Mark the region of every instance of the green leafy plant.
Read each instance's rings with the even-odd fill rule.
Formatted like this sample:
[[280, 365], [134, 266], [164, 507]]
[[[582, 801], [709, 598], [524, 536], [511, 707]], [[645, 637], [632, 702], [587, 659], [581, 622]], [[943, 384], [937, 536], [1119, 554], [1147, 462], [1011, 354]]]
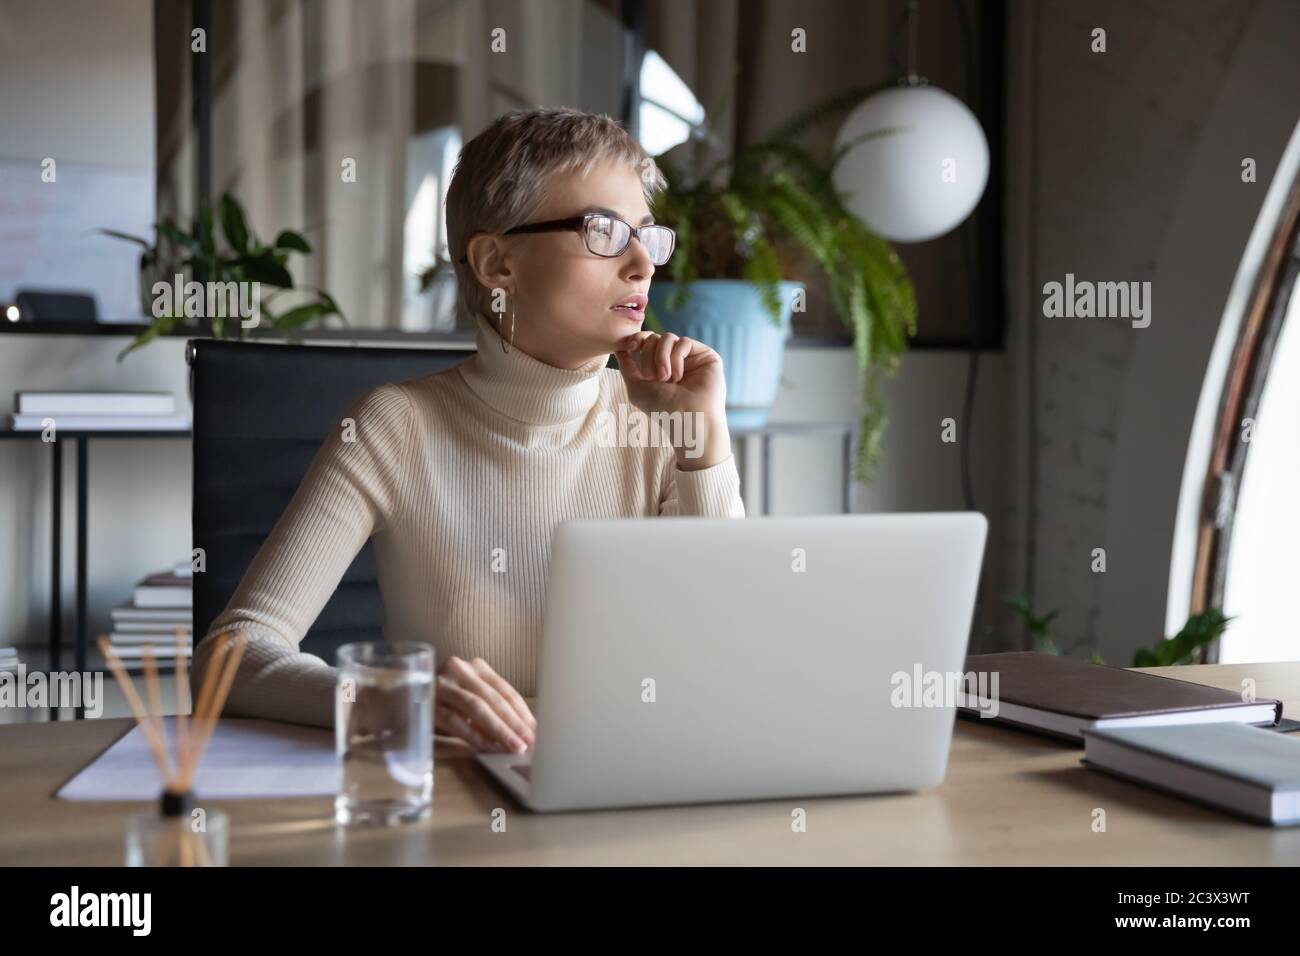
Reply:
[[[1152, 648], [1141, 648], [1136, 651], [1132, 667], [1183, 665], [1193, 663], [1198, 652], [1223, 634], [1232, 618], [1225, 616], [1219, 608], [1209, 608], [1190, 617], [1178, 634], [1168, 639], [1161, 638]], [[1026, 596], [1005, 596], [1002, 601], [1021, 616], [1031, 637], [1034, 651], [1056, 655], [1069, 655], [1082, 646], [1083, 641], [1075, 641], [1065, 653], [1058, 649], [1050, 628], [1051, 621], [1061, 612], [1057, 609], [1040, 616], [1034, 609], [1031, 599]], [[1089, 663], [1104, 664], [1102, 657], [1094, 651], [1088, 656]]]
[[1196, 652], [1205, 647], [1223, 634], [1232, 618], [1224, 615], [1219, 608], [1211, 608], [1191, 616], [1176, 636], [1157, 642], [1152, 649], [1138, 649], [1132, 666], [1139, 667], [1179, 665], [1192, 663]]
[[[916, 333], [917, 310], [912, 282], [895, 250], [846, 209], [832, 182], [833, 170], [850, 149], [866, 139], [895, 134], [897, 128], [871, 131], [839, 147], [828, 160], [820, 159], [796, 142], [805, 131], [848, 110], [882, 87], [856, 87], [801, 112], [762, 140], [740, 148], [706, 166], [699, 148], [689, 171], [664, 154], [655, 160], [669, 182], [652, 207], [657, 220], [677, 229], [677, 247], [666, 269], [675, 285], [667, 306], [679, 310], [690, 300], [690, 283], [697, 279], [743, 279], [754, 283], [774, 324], [781, 320], [777, 283], [801, 272], [810, 262], [827, 277], [836, 314], [851, 333], [864, 407], [854, 475], [865, 483], [874, 479], [889, 414], [878, 389], [882, 378], [897, 375], [908, 338]], [[657, 331], [662, 330], [652, 312], [646, 322]]]
[[[210, 204], [204, 201], [188, 229], [181, 228], [170, 217], [154, 224], [155, 241], [104, 228], [100, 233], [141, 246], [140, 271], [142, 309], [152, 315], [152, 288], [156, 281], [170, 282], [179, 273], [196, 282], [257, 282], [274, 290], [260, 301], [260, 326], [292, 336], [304, 327], [334, 314], [346, 326], [346, 317], [326, 290], [308, 286], [296, 286], [287, 265], [290, 254], [311, 254], [311, 246], [301, 233], [282, 229], [271, 244], [263, 243], [250, 228], [242, 205], [228, 193], [219, 199], [215, 218]], [[118, 360], [157, 337], [187, 326], [183, 303], [174, 303], [170, 313], [154, 317], [148, 328], [119, 353]], [[237, 316], [204, 316], [198, 330], [217, 338], [243, 336], [245, 330]], [[282, 294], [293, 291], [303, 293], [304, 301], [278, 314], [268, 306]], [[220, 243], [214, 219], [220, 221]]]
[[[1020, 615], [1031, 638], [1033, 651], [1058, 656], [1069, 656], [1081, 646], [1082, 642], [1077, 641], [1064, 651], [1059, 648], [1051, 630], [1051, 623], [1061, 612], [1059, 608], [1040, 615], [1035, 611], [1032, 600], [1027, 596], [1004, 596], [1003, 600], [1005, 604]], [[1091, 663], [1101, 663], [1100, 657], [1095, 652], [1089, 657]]]

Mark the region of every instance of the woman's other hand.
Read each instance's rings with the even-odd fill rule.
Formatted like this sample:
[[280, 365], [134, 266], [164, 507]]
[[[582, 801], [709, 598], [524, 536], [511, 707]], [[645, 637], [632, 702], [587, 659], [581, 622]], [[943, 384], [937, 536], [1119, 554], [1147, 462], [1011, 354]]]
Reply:
[[480, 657], [469, 661], [453, 656], [443, 661], [437, 670], [435, 697], [435, 733], [463, 739], [477, 750], [521, 753], [534, 748], [537, 723], [522, 696]]

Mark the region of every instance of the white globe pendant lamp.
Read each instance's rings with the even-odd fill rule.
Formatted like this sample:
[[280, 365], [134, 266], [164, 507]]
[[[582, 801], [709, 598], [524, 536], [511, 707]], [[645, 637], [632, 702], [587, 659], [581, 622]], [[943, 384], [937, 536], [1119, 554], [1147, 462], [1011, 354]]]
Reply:
[[909, 74], [898, 86], [874, 94], [854, 108], [838, 132], [834, 146], [836, 150], [865, 136], [844, 154], [833, 170], [833, 182], [847, 209], [883, 238], [897, 243], [922, 242], [939, 237], [961, 224], [972, 212], [982, 196], [988, 181], [989, 155], [987, 139], [976, 117], [962, 101], [915, 75], [915, 5], [909, 4], [910, 59]]

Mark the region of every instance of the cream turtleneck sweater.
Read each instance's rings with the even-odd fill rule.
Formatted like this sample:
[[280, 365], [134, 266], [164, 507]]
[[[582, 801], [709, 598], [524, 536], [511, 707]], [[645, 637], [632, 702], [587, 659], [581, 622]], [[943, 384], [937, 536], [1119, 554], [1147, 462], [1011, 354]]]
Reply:
[[365, 541], [372, 538], [385, 610], [384, 640], [431, 642], [439, 656], [482, 657], [525, 697], [535, 694], [551, 531], [566, 519], [678, 515], [745, 517], [734, 456], [705, 469], [681, 471], [671, 447], [611, 447], [599, 438], [598, 416], [629, 402], [624, 380], [603, 355], [576, 370], [556, 369], [514, 348], [505, 355], [495, 328], [480, 316], [476, 354], [449, 370], [371, 389], [356, 400], [322, 444], [297, 491], [194, 655], [192, 687], [199, 687], [219, 633], [246, 629], [250, 638], [223, 713], [332, 727], [336, 669], [315, 655], [299, 651], [299, 644]]

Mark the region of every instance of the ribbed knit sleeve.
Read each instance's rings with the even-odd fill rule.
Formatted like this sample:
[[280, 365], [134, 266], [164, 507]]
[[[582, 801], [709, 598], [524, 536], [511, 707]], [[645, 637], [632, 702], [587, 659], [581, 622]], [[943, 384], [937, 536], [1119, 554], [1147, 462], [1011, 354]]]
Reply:
[[663, 498], [660, 502], [660, 515], [744, 518], [746, 513], [740, 493], [739, 478], [734, 455], [708, 468], [686, 471], [677, 467], [675, 456], [668, 459], [668, 474], [665, 481]]
[[195, 650], [191, 684], [196, 696], [211, 659], [217, 634], [247, 630], [250, 638], [225, 707], [225, 714], [328, 726], [333, 724], [335, 669], [315, 655], [299, 652], [298, 647], [366, 540], [385, 529], [399, 509], [412, 448], [414, 413], [410, 398], [400, 386], [388, 384], [371, 390], [353, 403], [322, 444], [291, 501], [252, 561], [231, 599]]

